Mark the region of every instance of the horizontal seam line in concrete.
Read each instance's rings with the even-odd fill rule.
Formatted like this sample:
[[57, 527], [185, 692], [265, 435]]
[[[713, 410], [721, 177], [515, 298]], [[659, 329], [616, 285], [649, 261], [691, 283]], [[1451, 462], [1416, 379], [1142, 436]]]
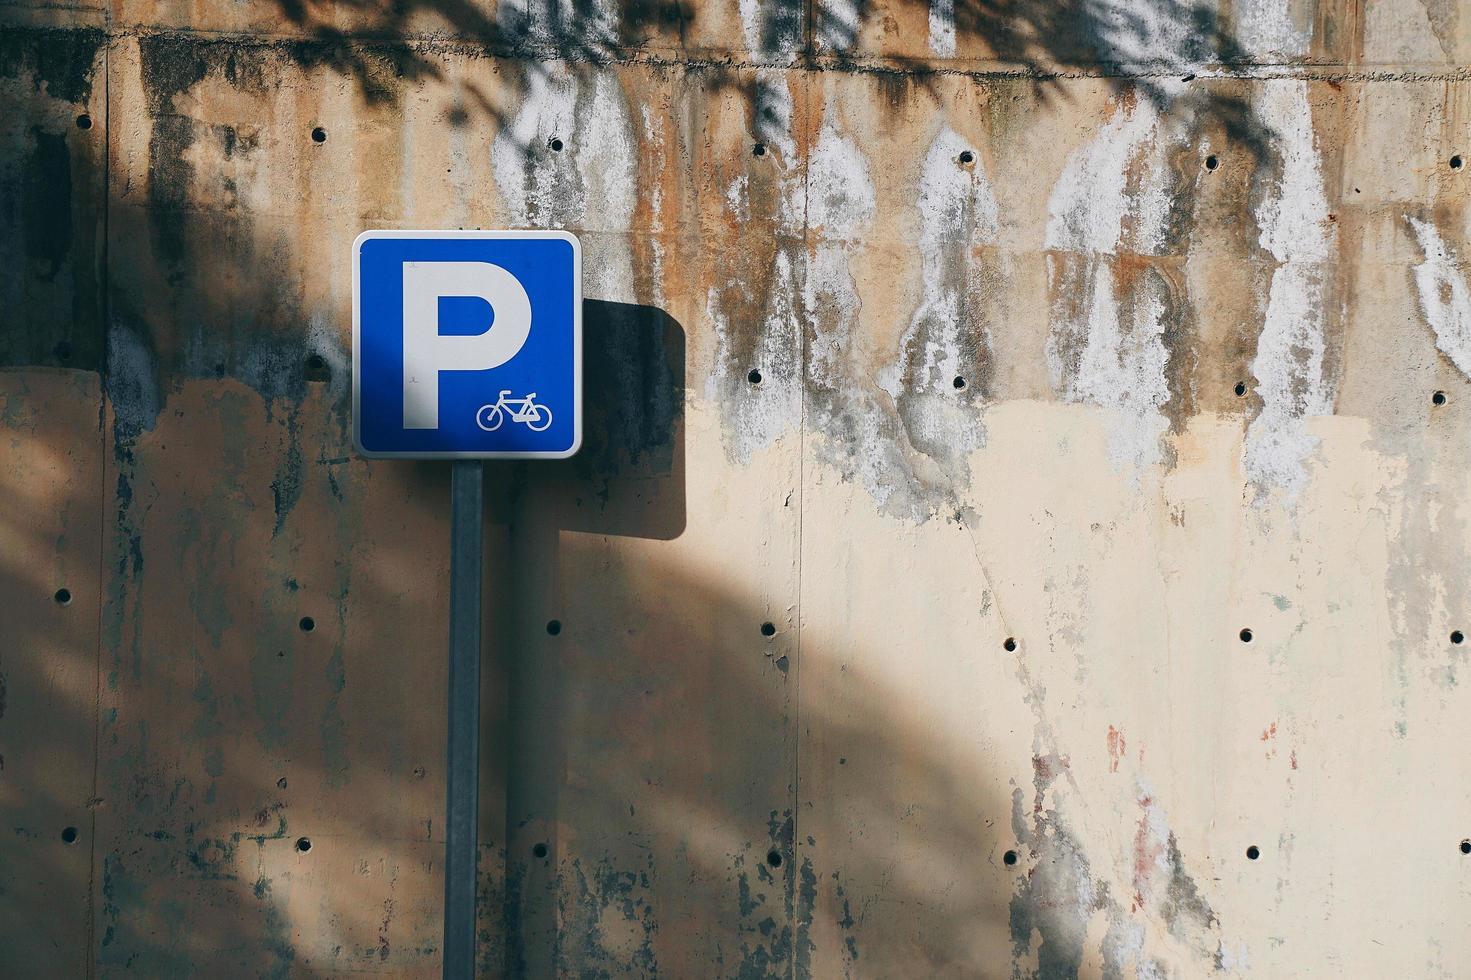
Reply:
[[[553, 44], [505, 45], [434, 33], [393, 36], [368, 33], [319, 36], [135, 25], [103, 28], [110, 41], [129, 37], [199, 39], [205, 44], [225, 44], [266, 48], [314, 47], [323, 51], [398, 50], [501, 59], [696, 70], [830, 72], [859, 75], [946, 76], [984, 80], [1082, 80], [1095, 79], [1180, 80], [1296, 80], [1338, 82], [1442, 82], [1471, 81], [1471, 66], [1409, 64], [1375, 67], [1335, 62], [1159, 65], [1098, 62], [1074, 65], [996, 60], [958, 64], [928, 63], [872, 56], [808, 55], [795, 51], [789, 59], [760, 60], [696, 50], [690, 56], [678, 56], [676, 47], [645, 50], [612, 47], [571, 50]], [[70, 28], [38, 27], [37, 32], [66, 31]], [[74, 30], [100, 30], [89, 25]]]

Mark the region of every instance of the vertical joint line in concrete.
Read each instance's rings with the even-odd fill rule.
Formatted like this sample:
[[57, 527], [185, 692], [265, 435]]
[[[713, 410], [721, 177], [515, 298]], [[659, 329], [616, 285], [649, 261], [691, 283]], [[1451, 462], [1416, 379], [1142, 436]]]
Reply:
[[85, 976], [90, 980], [96, 975], [95, 917], [98, 855], [97, 812], [100, 760], [100, 735], [104, 602], [101, 594], [105, 591], [108, 499], [108, 479], [107, 393], [109, 336], [111, 317], [110, 272], [110, 222], [111, 178], [110, 165], [111, 75], [110, 58], [113, 39], [110, 6], [104, 13], [104, 39], [102, 49], [102, 210], [102, 237], [99, 276], [101, 281], [100, 324], [98, 427], [99, 465], [96, 596], [97, 608], [95, 639], [94, 687], [92, 700], [93, 728], [93, 758], [90, 798], [87, 802], [89, 862], [86, 898], [85, 949]]
[[[797, 377], [799, 408], [798, 447], [797, 528], [795, 636], [791, 712], [794, 727], [791, 794], [793, 835], [788, 876], [799, 876], [801, 864], [797, 857], [800, 844], [800, 772], [802, 723], [801, 719], [802, 623], [804, 572], [805, 476], [806, 448], [806, 378], [807, 332], [811, 324], [810, 312], [804, 303], [798, 322], [798, 373]], [[810, 144], [803, 153], [803, 248], [810, 253]], [[804, 130], [811, 134], [812, 92], [813, 73], [804, 71], [802, 75]], [[793, 902], [796, 918], [800, 919], [800, 907]], [[795, 955], [791, 965], [795, 977], [796, 962]], [[792, 927], [795, 935], [798, 923], [794, 920]], [[813, 0], [808, 0], [809, 15]]]

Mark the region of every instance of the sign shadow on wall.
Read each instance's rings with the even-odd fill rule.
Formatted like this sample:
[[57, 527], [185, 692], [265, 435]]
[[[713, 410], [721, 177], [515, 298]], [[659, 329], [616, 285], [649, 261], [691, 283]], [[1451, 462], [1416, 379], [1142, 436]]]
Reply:
[[488, 461], [486, 475], [488, 518], [491, 523], [514, 525], [528, 506], [556, 511], [559, 530], [664, 540], [676, 539], [685, 528], [684, 444], [685, 338], [683, 329], [669, 314], [655, 307], [585, 299], [583, 306], [584, 352], [584, 437], [581, 451], [568, 461], [525, 462], [507, 466]]
[[[481, 841], [505, 845], [504, 907], [481, 908], [481, 922], [502, 920], [512, 976], [550, 975], [557, 926], [558, 798], [567, 760], [563, 707], [568, 644], [596, 645], [599, 633], [617, 625], [567, 622], [569, 606], [585, 605], [571, 590], [623, 588], [606, 573], [581, 568], [564, 573], [561, 550], [564, 533], [670, 541], [681, 536], [686, 526], [685, 445], [686, 342], [683, 328], [667, 312], [648, 306], [584, 300], [584, 437], [581, 451], [568, 461], [487, 462], [486, 643], [483, 690]], [[497, 875], [481, 863], [481, 882]]]

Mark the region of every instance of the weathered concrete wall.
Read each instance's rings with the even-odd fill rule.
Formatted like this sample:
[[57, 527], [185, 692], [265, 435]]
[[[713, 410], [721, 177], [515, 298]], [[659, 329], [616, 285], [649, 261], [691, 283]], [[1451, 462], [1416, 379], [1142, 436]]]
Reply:
[[563, 227], [583, 237], [587, 278], [589, 440], [572, 463], [491, 468], [480, 952], [485, 975], [1196, 977], [1452, 977], [1466, 974], [1471, 825], [1464, 631], [1470, 631], [1471, 245], [1466, 206], [1471, 15], [1452, 0], [1167, 0], [509, 3], [115, 2], [0, 6], [0, 624], [0, 971], [9, 976], [436, 976], [440, 964], [447, 469], [354, 458], [349, 440], [349, 243], [365, 227]]

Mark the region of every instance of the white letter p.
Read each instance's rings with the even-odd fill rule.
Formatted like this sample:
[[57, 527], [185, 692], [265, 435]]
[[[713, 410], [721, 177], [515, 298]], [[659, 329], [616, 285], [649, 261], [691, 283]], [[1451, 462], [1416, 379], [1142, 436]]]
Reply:
[[[403, 424], [405, 429], [438, 429], [439, 372], [450, 370], [488, 370], [511, 360], [526, 343], [532, 322], [529, 297], [520, 282], [504, 268], [487, 262], [410, 262], [403, 263]], [[490, 304], [494, 317], [490, 330], [477, 335], [441, 335], [439, 331], [439, 300], [443, 297], [477, 297]]]

